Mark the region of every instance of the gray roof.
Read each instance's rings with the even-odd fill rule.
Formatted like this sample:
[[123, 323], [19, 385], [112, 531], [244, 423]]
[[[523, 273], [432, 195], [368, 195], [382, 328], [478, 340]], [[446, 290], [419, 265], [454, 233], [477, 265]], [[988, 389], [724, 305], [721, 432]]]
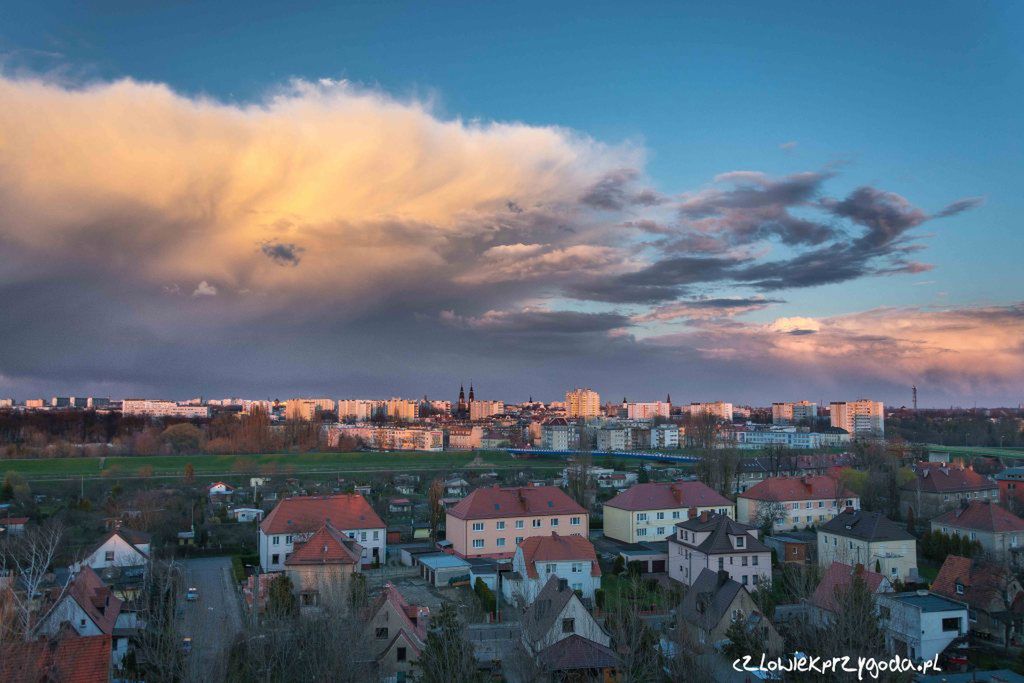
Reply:
[[819, 531], [872, 542], [900, 540], [916, 540], [914, 536], [901, 526], [890, 520], [879, 512], [867, 512], [859, 510], [843, 512], [819, 527]]
[[525, 635], [529, 641], [535, 643], [541, 639], [551, 628], [568, 603], [576, 596], [575, 592], [566, 584], [553, 575], [524, 613], [522, 622]]
[[741, 584], [729, 578], [727, 572], [716, 572], [705, 568], [691, 585], [681, 604], [681, 616], [688, 622], [708, 630], [716, 626], [727, 613], [742, 588]]
[[880, 597], [916, 607], [923, 612], [941, 612], [959, 610], [967, 610], [967, 605], [928, 591], [912, 591], [894, 594], [884, 594]]
[[[716, 513], [707, 515], [705, 520], [701, 514], [684, 522], [677, 523], [676, 527], [699, 533], [710, 532], [707, 538], [695, 548], [706, 555], [739, 552], [770, 552], [770, 549], [759, 540], [749, 534], [755, 527], [737, 522], [726, 515]], [[729, 536], [743, 536], [745, 540], [745, 548], [734, 548]], [[681, 543], [673, 535], [672, 542]]]

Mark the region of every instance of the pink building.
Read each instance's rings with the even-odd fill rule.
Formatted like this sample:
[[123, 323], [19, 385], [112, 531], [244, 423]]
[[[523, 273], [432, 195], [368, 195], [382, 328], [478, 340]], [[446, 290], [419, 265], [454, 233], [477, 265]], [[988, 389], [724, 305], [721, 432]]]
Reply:
[[552, 486], [504, 488], [496, 486], [476, 489], [446, 513], [446, 537], [452, 544], [454, 551], [462, 557], [487, 557], [508, 558], [513, 555], [518, 544], [528, 537], [549, 536], [553, 531], [563, 535], [577, 534], [587, 538], [589, 530], [589, 522], [587, 510], [574, 501], [563, 490]]
[[727, 516], [703, 511], [697, 517], [675, 524], [675, 534], [668, 538], [668, 571], [671, 578], [685, 585], [691, 585], [704, 568], [719, 572], [728, 572], [729, 578], [752, 590], [762, 583], [770, 583], [772, 577], [771, 550], [758, 539], [758, 530], [751, 526], [737, 522]]

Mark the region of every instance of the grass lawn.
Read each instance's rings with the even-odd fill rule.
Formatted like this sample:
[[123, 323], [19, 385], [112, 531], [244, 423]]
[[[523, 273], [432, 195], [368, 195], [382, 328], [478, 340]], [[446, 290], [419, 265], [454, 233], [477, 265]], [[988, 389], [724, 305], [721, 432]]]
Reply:
[[980, 447], [958, 446], [946, 446], [934, 444], [927, 444], [926, 447], [931, 451], [949, 453], [953, 455], [980, 456], [989, 456], [1009, 458], [1019, 458], [1024, 459], [1024, 449], [1013, 447]]
[[627, 575], [621, 576], [610, 573], [604, 573], [601, 578], [601, 587], [604, 592], [604, 612], [616, 613], [620, 609], [626, 611], [645, 611], [666, 609], [668, 601], [660, 590], [648, 588], [647, 579], [641, 577], [639, 581], [639, 592], [635, 599], [630, 595], [633, 588], [633, 579]]
[[191, 463], [197, 475], [214, 475], [332, 473], [465, 468], [478, 456], [485, 464], [485, 468], [508, 469], [512, 468], [557, 469], [564, 467], [564, 463], [557, 460], [516, 460], [503, 451], [479, 451], [475, 452], [362, 452], [340, 453], [298, 453], [242, 455], [131, 456], [127, 457], [0, 460], [0, 472], [14, 471], [31, 480], [89, 477], [115, 478], [157, 476], [171, 477], [182, 476], [186, 465]]

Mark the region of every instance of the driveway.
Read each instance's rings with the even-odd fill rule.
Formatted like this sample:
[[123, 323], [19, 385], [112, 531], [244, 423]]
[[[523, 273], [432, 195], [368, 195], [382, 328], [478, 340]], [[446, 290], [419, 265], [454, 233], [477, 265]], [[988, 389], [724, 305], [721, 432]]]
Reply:
[[222, 680], [226, 668], [228, 652], [235, 636], [242, 628], [242, 617], [239, 599], [231, 578], [231, 563], [229, 557], [213, 557], [184, 560], [184, 590], [190, 587], [198, 587], [199, 597], [196, 602], [186, 602], [184, 594], [179, 597], [179, 605], [183, 607], [182, 635], [193, 638], [193, 649], [189, 657], [189, 680]]

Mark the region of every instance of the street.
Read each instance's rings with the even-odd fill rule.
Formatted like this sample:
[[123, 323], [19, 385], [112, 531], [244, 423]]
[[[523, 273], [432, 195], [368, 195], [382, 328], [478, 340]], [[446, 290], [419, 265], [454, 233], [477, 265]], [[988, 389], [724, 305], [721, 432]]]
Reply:
[[[229, 650], [235, 635], [242, 629], [242, 616], [236, 590], [231, 579], [231, 563], [229, 557], [213, 557], [184, 560], [184, 583], [178, 603], [183, 612], [181, 637], [191, 637], [193, 650], [187, 657], [186, 671], [190, 680], [223, 680]], [[185, 600], [185, 592], [191, 587], [198, 588], [199, 599], [191, 603]]]

